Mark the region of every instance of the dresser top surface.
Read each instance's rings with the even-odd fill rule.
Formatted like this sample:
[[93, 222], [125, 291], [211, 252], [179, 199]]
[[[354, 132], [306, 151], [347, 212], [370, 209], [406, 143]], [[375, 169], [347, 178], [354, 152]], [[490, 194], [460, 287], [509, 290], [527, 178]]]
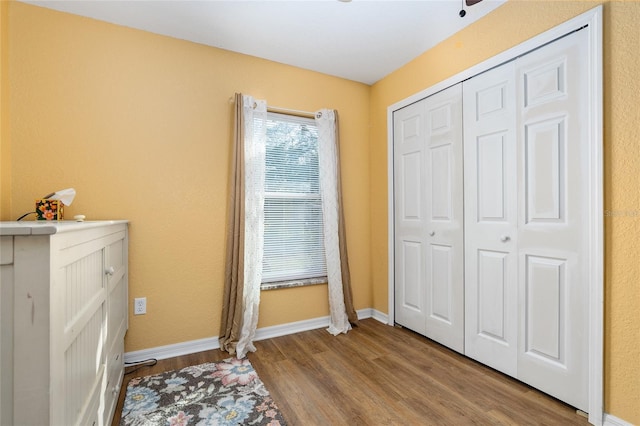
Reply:
[[69, 232], [92, 228], [128, 223], [128, 220], [112, 220], [110, 221], [86, 221], [82, 222], [70, 221], [0, 221], [0, 235], [50, 235], [65, 232]]

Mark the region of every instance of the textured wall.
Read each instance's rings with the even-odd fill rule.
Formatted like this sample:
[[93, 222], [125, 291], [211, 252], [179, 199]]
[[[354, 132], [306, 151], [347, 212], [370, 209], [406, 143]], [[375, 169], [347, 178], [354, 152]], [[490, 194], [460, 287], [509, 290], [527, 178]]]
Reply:
[[[640, 68], [640, 2], [633, 1], [623, 2], [604, 2], [604, 115], [605, 231], [605, 401], [606, 411], [631, 423], [640, 424], [640, 311], [640, 291], [637, 286], [640, 279], [640, 245], [638, 237], [640, 233], [640, 145], [638, 96], [640, 88], [637, 76]], [[511, 0], [485, 17], [424, 54], [374, 85], [371, 94], [371, 171], [372, 233], [372, 258], [385, 258], [387, 251], [386, 225], [387, 221], [387, 134], [386, 115], [388, 106], [429, 87], [592, 8], [601, 3], [581, 1], [551, 1]], [[388, 310], [387, 263], [375, 261], [372, 265], [374, 307], [384, 312]]]
[[9, 84], [8, 61], [8, 15], [9, 3], [5, 1], [0, 2], [0, 220], [10, 220], [11, 196], [11, 164], [10, 159], [11, 153], [10, 134]]
[[[356, 309], [370, 307], [369, 217], [368, 166], [368, 124], [369, 86], [214, 48], [100, 22], [21, 3], [9, 5], [12, 155], [12, 218], [33, 208], [33, 199], [60, 188], [76, 187], [78, 197], [66, 211], [67, 218], [82, 213], [89, 219], [130, 219], [130, 298], [147, 296], [147, 315], [130, 317], [130, 327], [126, 339], [126, 352], [219, 335], [221, 307], [232, 117], [231, 98], [236, 91], [254, 95], [274, 106], [311, 111], [326, 107], [340, 111], [346, 222]], [[326, 285], [278, 290], [264, 293], [259, 327], [329, 315]]]
[[640, 110], [638, 106], [640, 91], [638, 72], [640, 68], [640, 2], [606, 2], [604, 18], [604, 110], [605, 180], [605, 376], [606, 395], [605, 404], [607, 411], [633, 424], [640, 424], [640, 308], [640, 237]]

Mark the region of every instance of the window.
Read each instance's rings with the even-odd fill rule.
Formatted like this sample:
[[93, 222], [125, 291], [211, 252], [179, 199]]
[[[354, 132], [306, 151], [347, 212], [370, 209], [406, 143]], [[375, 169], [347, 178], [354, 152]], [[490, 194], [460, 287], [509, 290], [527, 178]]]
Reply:
[[265, 160], [264, 247], [262, 278], [262, 289], [268, 288], [287, 283], [307, 284], [326, 282], [326, 274], [321, 201], [319, 183], [318, 140], [317, 128], [313, 119], [268, 112]]

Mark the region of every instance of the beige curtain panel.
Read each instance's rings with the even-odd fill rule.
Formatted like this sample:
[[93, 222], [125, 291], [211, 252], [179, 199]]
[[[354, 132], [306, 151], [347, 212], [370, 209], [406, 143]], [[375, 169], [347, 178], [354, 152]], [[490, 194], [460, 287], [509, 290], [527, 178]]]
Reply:
[[243, 117], [243, 111], [244, 107], [242, 94], [235, 94], [234, 135], [230, 173], [230, 188], [228, 209], [227, 246], [221, 326], [219, 338], [220, 348], [231, 354], [235, 354], [242, 325], [243, 312], [244, 258], [245, 203], [244, 188], [245, 173], [244, 168], [244, 133], [245, 125]]
[[350, 273], [347, 250], [347, 246], [345, 224], [342, 196], [342, 189], [340, 161], [340, 149], [339, 126], [339, 121], [338, 112], [334, 109], [335, 120], [336, 163], [337, 165], [338, 192], [339, 220], [338, 226], [342, 282], [345, 308], [349, 322], [353, 325], [357, 325], [358, 321], [357, 314], [354, 307], [350, 277]]

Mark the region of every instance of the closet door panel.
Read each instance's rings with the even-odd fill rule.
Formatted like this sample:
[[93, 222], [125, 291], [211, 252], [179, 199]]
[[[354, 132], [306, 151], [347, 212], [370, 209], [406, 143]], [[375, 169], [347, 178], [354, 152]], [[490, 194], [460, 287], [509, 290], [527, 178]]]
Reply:
[[431, 198], [429, 204], [431, 208], [430, 217], [430, 221], [452, 221], [453, 196], [451, 189], [453, 184], [451, 175], [452, 171], [451, 169], [456, 160], [451, 157], [454, 155], [451, 144], [439, 146], [430, 149], [430, 177], [429, 181], [430, 186]]
[[451, 289], [452, 287], [451, 272], [453, 260], [453, 250], [451, 246], [447, 246], [431, 244], [430, 249], [430, 266], [431, 276], [429, 280], [432, 284], [429, 296], [430, 304], [429, 311], [431, 317], [448, 323], [452, 323], [452, 310]]
[[589, 205], [587, 129], [585, 125], [588, 87], [587, 64], [587, 31], [577, 31], [517, 60], [518, 90], [518, 124], [521, 142], [518, 147], [521, 214], [518, 231], [521, 306], [520, 317], [521, 339], [518, 352], [518, 376], [524, 381], [582, 410], [588, 411], [588, 303], [589, 294], [586, 277], [588, 221], [586, 214]]
[[478, 295], [477, 306], [477, 327], [475, 332], [484, 338], [492, 340], [504, 345], [509, 345], [507, 330], [509, 325], [505, 322], [508, 316], [504, 313], [509, 311], [509, 307], [505, 304], [508, 284], [507, 279], [507, 264], [509, 253], [484, 250], [479, 250], [477, 260], [478, 265], [477, 278]]
[[523, 150], [525, 169], [524, 173], [525, 209], [525, 223], [561, 223], [566, 220], [566, 207], [565, 202], [566, 194], [565, 169], [564, 165], [566, 160], [566, 117], [555, 117], [526, 125], [524, 129], [525, 138]]
[[395, 220], [395, 272], [396, 322], [435, 340], [462, 353], [464, 344], [463, 241], [463, 174], [462, 151], [462, 98], [461, 85], [456, 85], [394, 113], [394, 170]]
[[566, 352], [565, 338], [566, 330], [563, 315], [564, 307], [567, 297], [566, 260], [528, 255], [525, 259], [525, 310], [524, 321], [526, 328], [524, 336], [524, 348], [527, 354], [545, 359], [553, 363], [564, 364]]
[[462, 353], [464, 349], [464, 281], [463, 266], [464, 262], [463, 209], [463, 159], [462, 128], [462, 86], [459, 84], [448, 88], [425, 99], [426, 135], [426, 147], [428, 178], [426, 189], [426, 199], [428, 215], [426, 226], [427, 255], [426, 264], [427, 269], [426, 292], [428, 300], [426, 322], [426, 336]]
[[420, 333], [425, 334], [426, 314], [425, 266], [426, 250], [425, 228], [427, 224], [425, 196], [425, 115], [424, 102], [418, 102], [394, 113], [394, 179], [395, 213], [395, 321], [399, 324]]
[[402, 165], [401, 186], [403, 191], [400, 195], [402, 202], [401, 218], [409, 226], [419, 223], [423, 218], [421, 197], [421, 175], [422, 151], [416, 151], [404, 153], [401, 158]]
[[516, 352], [517, 348], [517, 302], [517, 194], [516, 175], [515, 68], [513, 63], [508, 63], [464, 82], [463, 87], [465, 184], [464, 188], [465, 218], [465, 354], [504, 373], [515, 376], [517, 372]]
[[476, 172], [477, 223], [503, 222], [507, 224], [509, 219], [507, 215], [506, 206], [508, 202], [508, 197], [506, 193], [505, 176], [506, 164], [507, 142], [508, 132], [497, 133], [479, 136], [476, 141], [475, 149], [476, 153], [475, 166]]

